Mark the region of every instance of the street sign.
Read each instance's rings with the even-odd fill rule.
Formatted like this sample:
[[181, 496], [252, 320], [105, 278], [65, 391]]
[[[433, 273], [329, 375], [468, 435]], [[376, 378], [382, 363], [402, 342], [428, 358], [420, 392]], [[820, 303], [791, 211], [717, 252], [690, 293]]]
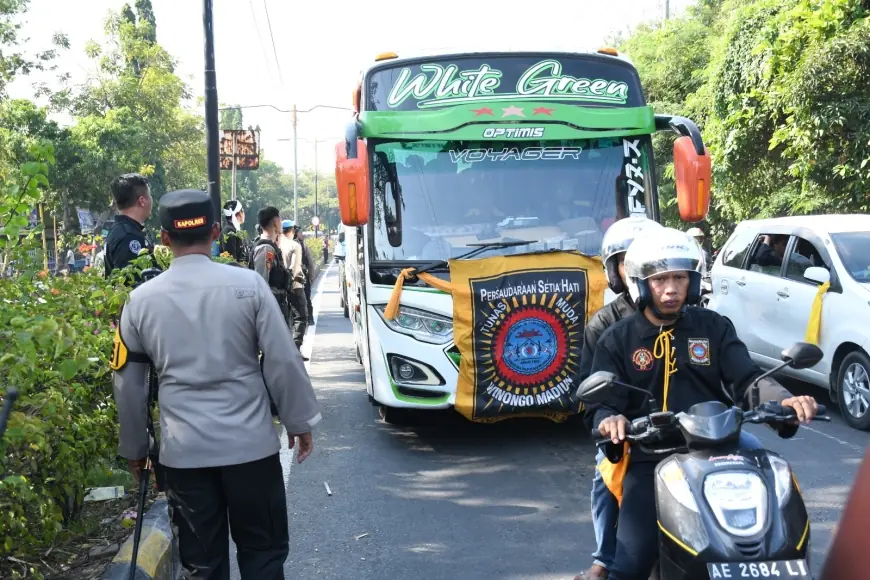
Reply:
[[235, 170], [255, 170], [259, 168], [259, 152], [260, 138], [259, 131], [253, 130], [222, 130], [221, 134], [220, 147], [220, 169], [225, 170], [232, 170], [234, 153], [236, 161]]
[[312, 225], [316, 227], [319, 225], [320, 221], [318, 217], [316, 216], [315, 215], [312, 219]]

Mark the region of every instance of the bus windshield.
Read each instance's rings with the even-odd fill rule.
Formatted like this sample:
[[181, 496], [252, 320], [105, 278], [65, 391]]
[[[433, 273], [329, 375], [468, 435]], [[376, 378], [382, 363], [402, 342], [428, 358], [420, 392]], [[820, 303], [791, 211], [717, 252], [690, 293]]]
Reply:
[[454, 258], [474, 248], [470, 244], [503, 241], [528, 241], [532, 244], [493, 251], [499, 254], [525, 253], [550, 249], [577, 250], [588, 255], [598, 255], [604, 230], [617, 219], [633, 215], [653, 216], [649, 209], [655, 201], [649, 176], [651, 153], [648, 136], [637, 137], [560, 141], [505, 141], [491, 142], [443, 141], [399, 141], [378, 143], [371, 149], [373, 202], [371, 222], [374, 261], [427, 261]]

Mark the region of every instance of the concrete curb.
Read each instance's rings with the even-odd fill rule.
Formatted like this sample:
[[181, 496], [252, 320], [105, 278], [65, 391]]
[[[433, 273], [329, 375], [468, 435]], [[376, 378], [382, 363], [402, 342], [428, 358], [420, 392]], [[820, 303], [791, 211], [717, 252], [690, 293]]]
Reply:
[[[176, 580], [180, 575], [181, 569], [177, 543], [172, 534], [169, 517], [167, 499], [161, 495], [151, 506], [145, 514], [137, 561], [136, 580]], [[133, 536], [132, 532], [102, 576], [101, 580], [128, 580], [133, 546]]]

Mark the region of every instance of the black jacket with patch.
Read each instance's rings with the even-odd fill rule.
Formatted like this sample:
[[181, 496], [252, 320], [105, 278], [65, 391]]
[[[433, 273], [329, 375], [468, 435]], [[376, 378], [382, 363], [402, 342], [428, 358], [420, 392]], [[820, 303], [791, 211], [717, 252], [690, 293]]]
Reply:
[[[653, 326], [640, 311], [613, 325], [602, 335], [595, 349], [591, 372], [606, 371], [614, 373], [621, 381], [652, 393], [660, 409], [676, 412], [686, 411], [695, 404], [708, 401], [719, 401], [727, 405], [748, 406], [748, 386], [762, 371], [752, 360], [745, 345], [740, 341], [732, 324], [714, 311], [690, 306], [683, 315], [670, 327]], [[607, 417], [621, 414], [631, 420], [649, 413], [649, 409], [643, 407], [643, 397], [640, 393], [628, 392], [615, 385], [612, 395], [602, 403], [588, 406], [595, 426]], [[760, 383], [761, 401], [781, 401], [793, 396], [774, 380]], [[667, 399], [664, 392], [666, 369], [670, 369]]]
[[105, 241], [105, 256], [104, 261], [105, 275], [107, 279], [115, 269], [122, 269], [131, 263], [142, 249], [148, 249], [153, 254], [153, 245], [144, 230], [144, 225], [125, 215], [120, 214], [115, 217], [114, 224]]

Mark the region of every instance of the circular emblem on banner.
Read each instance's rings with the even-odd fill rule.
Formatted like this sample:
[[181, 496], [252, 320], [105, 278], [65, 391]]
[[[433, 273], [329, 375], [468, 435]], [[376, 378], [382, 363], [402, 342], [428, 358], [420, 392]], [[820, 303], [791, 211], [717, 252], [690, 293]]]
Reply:
[[528, 385], [543, 383], [551, 379], [563, 369], [567, 353], [567, 334], [564, 322], [553, 313], [539, 307], [527, 307], [514, 310], [503, 321], [495, 338], [495, 365], [497, 373], [504, 379], [515, 384]]

